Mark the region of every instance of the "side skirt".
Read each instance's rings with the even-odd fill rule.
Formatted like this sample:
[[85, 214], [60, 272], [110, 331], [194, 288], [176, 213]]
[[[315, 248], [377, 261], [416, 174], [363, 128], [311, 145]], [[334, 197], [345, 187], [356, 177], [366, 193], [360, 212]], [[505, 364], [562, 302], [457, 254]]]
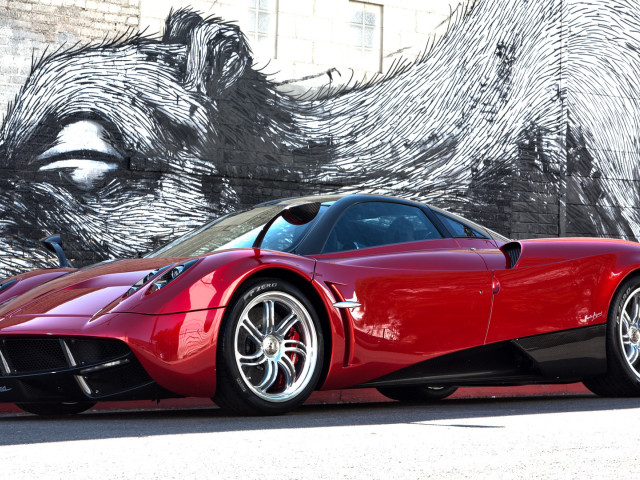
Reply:
[[607, 324], [603, 324], [521, 338], [468, 349], [425, 361], [362, 384], [357, 387], [428, 385], [484, 386], [499, 385], [520, 385], [540, 383], [568, 383], [580, 381], [584, 378], [605, 373], [607, 366], [605, 337]]

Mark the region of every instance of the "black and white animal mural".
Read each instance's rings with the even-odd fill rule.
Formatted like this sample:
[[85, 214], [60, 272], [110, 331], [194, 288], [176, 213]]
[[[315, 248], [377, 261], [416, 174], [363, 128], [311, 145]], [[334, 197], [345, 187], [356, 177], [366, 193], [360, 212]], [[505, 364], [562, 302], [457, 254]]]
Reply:
[[0, 132], [0, 276], [52, 263], [37, 240], [48, 233], [62, 233], [69, 255], [78, 266], [112, 257], [133, 256], [224, 212], [273, 198], [325, 192], [377, 192], [424, 200], [463, 214], [511, 237], [598, 235], [634, 239], [640, 236], [640, 10], [633, 0], [478, 0], [464, 8], [446, 36], [414, 62], [399, 62], [387, 73], [372, 81], [296, 96], [287, 93], [270, 76], [254, 67], [249, 46], [238, 26], [218, 18], [206, 18], [186, 9], [170, 13], [162, 36], [126, 35], [105, 43], [59, 50], [40, 58], [4, 119]]

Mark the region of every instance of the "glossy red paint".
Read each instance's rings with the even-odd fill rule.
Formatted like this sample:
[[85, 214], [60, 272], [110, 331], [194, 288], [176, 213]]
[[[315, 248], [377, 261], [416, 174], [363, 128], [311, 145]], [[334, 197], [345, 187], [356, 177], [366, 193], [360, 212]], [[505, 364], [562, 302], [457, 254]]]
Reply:
[[49, 281], [73, 271], [75, 269], [63, 268], [59, 269], [38, 270], [29, 272], [13, 277], [7, 278], [6, 281], [16, 280], [10, 287], [0, 292], [0, 306], [6, 302]]
[[495, 296], [490, 328], [487, 333], [486, 343], [579, 327], [606, 323], [610, 302], [618, 286], [631, 273], [637, 270], [640, 263], [640, 247], [637, 243], [606, 239], [521, 240], [522, 253], [514, 269], [495, 270], [495, 276], [500, 285], [500, 291]]
[[342, 313], [348, 340], [347, 349], [350, 353], [342, 368], [334, 366], [323, 388], [339, 388], [367, 381], [401, 368], [447, 353], [482, 344], [486, 331], [492, 302], [491, 285], [492, 276], [481, 257], [471, 250], [460, 248], [453, 239], [405, 243], [400, 250], [412, 250], [394, 254], [389, 252], [389, 247], [379, 247], [351, 252], [349, 258], [344, 254], [318, 256], [315, 281], [329, 285], [335, 293], [336, 301], [348, 300], [360, 303], [362, 307], [346, 309]]
[[[327, 375], [321, 389], [333, 389], [353, 386], [437, 356], [493, 342], [606, 322], [610, 299], [622, 280], [640, 266], [640, 245], [631, 242], [575, 239], [519, 242], [523, 249], [515, 268], [508, 268], [507, 258], [492, 241], [480, 239], [438, 239], [306, 257], [264, 250], [242, 249], [219, 252], [200, 258], [189, 270], [160, 290], [151, 294], [149, 283], [130, 295], [126, 293], [132, 285], [156, 268], [179, 264], [187, 259], [139, 259], [114, 262], [78, 271], [59, 269], [22, 276], [10, 290], [26, 292], [0, 307], [1, 335], [65, 335], [113, 338], [126, 342], [149, 374], [160, 385], [180, 395], [209, 397], [215, 395], [217, 342], [226, 307], [242, 284], [256, 275], [279, 276], [283, 270], [315, 289], [324, 309], [318, 313], [326, 319], [325, 337], [330, 344]], [[361, 303], [360, 308], [336, 309], [333, 304], [344, 299]], [[16, 290], [22, 284], [30, 288]]]
[[[145, 344], [132, 348], [146, 370], [158, 384], [169, 390], [184, 396], [198, 396], [211, 397], [215, 394], [216, 380], [216, 355], [218, 335], [224, 313], [224, 308], [201, 311], [163, 315], [152, 317], [153, 329], [148, 344], [151, 349], [151, 355], [145, 355], [148, 351]], [[136, 314], [119, 314], [133, 320], [148, 316]]]
[[[0, 306], [0, 317], [10, 317], [14, 319], [21, 316], [44, 315], [64, 315], [69, 314], [91, 316], [122, 295], [135, 283], [150, 271], [166, 264], [167, 259], [133, 259], [135, 260], [117, 261], [80, 270], [71, 271], [66, 275], [57, 275], [45, 283], [41, 283], [10, 302]], [[9, 293], [13, 286], [8, 289]]]
[[[478, 239], [456, 239], [457, 247], [449, 239], [404, 244], [396, 255], [391, 251], [395, 246], [373, 248], [333, 255], [319, 255], [315, 281], [329, 285], [336, 301], [351, 300], [361, 303], [361, 307], [341, 311], [347, 354], [341, 365], [335, 357], [324, 389], [339, 388], [363, 382], [430, 358], [467, 348], [515, 338], [604, 323], [612, 296], [622, 280], [640, 266], [640, 246], [636, 243], [620, 241], [575, 239], [522, 241], [522, 256], [514, 269], [508, 268], [507, 257], [489, 241]], [[559, 253], [555, 253], [556, 243], [560, 244]]]
[[455, 238], [456, 243], [458, 244], [460, 248], [481, 250], [486, 249], [495, 249], [500, 245], [494, 240], [490, 239], [478, 238], [475, 237], [471, 238]]
[[214, 309], [205, 311], [168, 315], [153, 316], [138, 314], [106, 314], [95, 318], [79, 315], [19, 315], [19, 322], [3, 321], [2, 335], [38, 335], [44, 332], [53, 336], [95, 337], [117, 339], [127, 343], [145, 369], [158, 384], [179, 395], [211, 397], [215, 392], [215, 363], [217, 336], [224, 309]]
[[522, 247], [522, 254], [516, 265], [518, 268], [539, 265], [545, 265], [568, 260], [591, 257], [609, 253], [619, 255], [628, 255], [632, 258], [636, 258], [640, 245], [635, 242], [615, 239], [575, 238], [560, 238], [556, 239], [523, 240], [518, 242]]
[[139, 259], [115, 262], [71, 273], [35, 288], [0, 309], [1, 330], [3, 335], [33, 335], [37, 334], [85, 336], [119, 339], [126, 342], [147, 371], [158, 384], [177, 394], [189, 396], [213, 396], [215, 392], [215, 369], [217, 338], [225, 306], [239, 285], [250, 276], [260, 273], [269, 275], [268, 270], [287, 270], [299, 276], [302, 282], [311, 283], [315, 260], [277, 252], [246, 249], [215, 253], [203, 258], [183, 275], [159, 291], [149, 293], [150, 283], [130, 296], [126, 294], [130, 287], [153, 269], [180, 263], [187, 259]]
[[239, 249], [218, 252], [205, 256], [176, 280], [170, 283], [161, 290], [151, 293], [149, 284], [128, 297], [119, 301], [110, 311], [124, 313], [167, 314], [222, 307], [226, 306], [239, 285], [249, 277], [265, 269], [278, 269], [290, 271], [302, 277], [306, 282], [310, 282], [313, 276], [315, 260], [284, 253], [253, 249]]

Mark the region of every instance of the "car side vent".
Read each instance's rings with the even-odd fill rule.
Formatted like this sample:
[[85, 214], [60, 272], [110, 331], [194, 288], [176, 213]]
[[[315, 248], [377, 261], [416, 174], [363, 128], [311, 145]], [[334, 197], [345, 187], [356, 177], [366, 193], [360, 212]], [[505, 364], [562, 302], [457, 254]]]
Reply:
[[516, 264], [520, 257], [521, 253], [521, 245], [517, 242], [513, 242], [507, 244], [502, 247], [502, 251], [507, 254], [509, 261], [508, 268], [513, 268]]

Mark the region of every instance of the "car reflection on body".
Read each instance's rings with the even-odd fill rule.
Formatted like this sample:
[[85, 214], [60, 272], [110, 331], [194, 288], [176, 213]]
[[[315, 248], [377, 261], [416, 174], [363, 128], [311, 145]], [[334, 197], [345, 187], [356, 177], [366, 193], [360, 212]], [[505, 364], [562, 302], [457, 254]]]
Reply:
[[[348, 195], [298, 198], [273, 201], [218, 219], [139, 259], [110, 261], [80, 269], [65, 267], [30, 272], [0, 281], [0, 402], [13, 402], [26, 411], [41, 414], [78, 413], [103, 400], [159, 399], [182, 396], [211, 397], [220, 407], [242, 414], [281, 414], [298, 406], [315, 390], [373, 386], [386, 396], [402, 401], [435, 401], [450, 395], [459, 386], [582, 382], [601, 395], [638, 395], [640, 391], [640, 246], [632, 242], [604, 239], [557, 239], [512, 241], [455, 215], [411, 201], [384, 196]], [[64, 256], [56, 240], [50, 242], [66, 266]]]

